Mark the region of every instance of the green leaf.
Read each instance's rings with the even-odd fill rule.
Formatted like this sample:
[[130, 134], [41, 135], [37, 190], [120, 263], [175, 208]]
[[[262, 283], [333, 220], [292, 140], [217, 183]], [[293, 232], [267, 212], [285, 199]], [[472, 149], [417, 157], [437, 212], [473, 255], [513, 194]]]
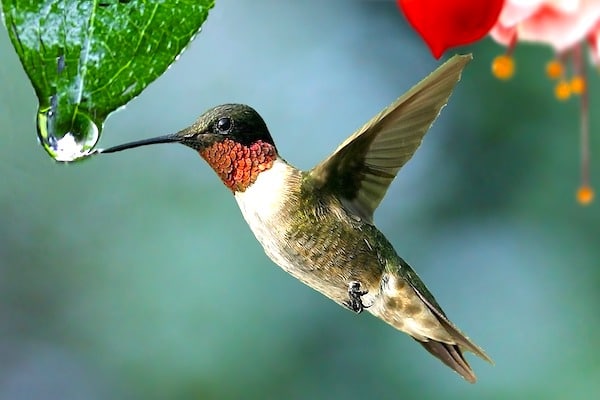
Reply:
[[39, 99], [38, 135], [42, 144], [51, 157], [59, 161], [72, 161], [88, 154], [96, 145], [104, 121], [111, 112], [124, 105], [164, 72], [195, 36], [214, 4], [214, 0], [27, 0], [0, 0], [5, 24], [12, 42]]

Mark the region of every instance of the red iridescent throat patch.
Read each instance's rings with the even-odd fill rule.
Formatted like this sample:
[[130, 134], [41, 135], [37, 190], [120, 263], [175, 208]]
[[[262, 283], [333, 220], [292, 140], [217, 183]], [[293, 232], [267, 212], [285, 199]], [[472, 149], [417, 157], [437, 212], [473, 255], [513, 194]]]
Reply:
[[234, 192], [243, 192], [255, 181], [260, 173], [271, 168], [276, 157], [275, 147], [268, 143], [262, 141], [258, 141], [248, 146], [243, 145], [232, 140], [226, 139], [198, 152], [211, 166], [219, 176], [226, 186]]

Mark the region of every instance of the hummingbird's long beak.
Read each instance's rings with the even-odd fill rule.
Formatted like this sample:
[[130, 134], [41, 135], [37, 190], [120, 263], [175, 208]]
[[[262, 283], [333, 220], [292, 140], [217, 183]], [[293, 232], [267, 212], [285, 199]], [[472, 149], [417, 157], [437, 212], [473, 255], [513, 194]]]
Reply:
[[117, 152], [128, 149], [149, 145], [154, 144], [166, 143], [181, 142], [183, 138], [177, 134], [170, 134], [167, 135], [136, 141], [110, 147], [106, 149], [100, 149], [96, 150], [96, 153], [112, 153]]

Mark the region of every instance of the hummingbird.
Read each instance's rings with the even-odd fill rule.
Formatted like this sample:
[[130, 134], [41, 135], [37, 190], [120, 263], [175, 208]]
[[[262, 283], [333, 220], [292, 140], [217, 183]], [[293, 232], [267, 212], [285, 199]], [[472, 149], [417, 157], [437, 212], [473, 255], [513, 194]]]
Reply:
[[190, 126], [174, 134], [122, 144], [97, 152], [108, 153], [158, 143], [180, 143], [197, 151], [232, 193], [247, 223], [269, 258], [292, 276], [344, 307], [358, 314], [366, 311], [412, 337], [428, 351], [472, 384], [477, 380], [462, 351], [469, 351], [491, 363], [491, 359], [450, 321], [434, 297], [408, 263], [396, 253], [392, 245], [373, 223], [373, 215], [398, 171], [413, 155], [429, 128], [445, 105], [465, 66], [472, 59], [470, 55], [456, 55], [374, 117], [348, 138], [327, 158], [309, 171], [300, 171], [281, 157], [264, 120], [253, 108], [242, 104], [224, 104], [208, 110]]

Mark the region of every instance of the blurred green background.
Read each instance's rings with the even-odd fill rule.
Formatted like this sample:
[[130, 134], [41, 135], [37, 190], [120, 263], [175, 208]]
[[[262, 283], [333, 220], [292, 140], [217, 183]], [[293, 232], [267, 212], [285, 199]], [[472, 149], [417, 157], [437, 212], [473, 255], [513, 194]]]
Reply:
[[[412, 161], [402, 170], [376, 214], [376, 222], [402, 256], [416, 269], [452, 319], [496, 361], [495, 367], [468, 356], [480, 380], [475, 386], [466, 383], [406, 336], [367, 314], [354, 315], [293, 279], [269, 261], [245, 224], [232, 196], [198, 155], [181, 145], [163, 145], [95, 158], [73, 165], [54, 164], [37, 143], [35, 131], [36, 98], [4, 31], [0, 30], [0, 399], [208, 399], [212, 398], [361, 399], [379, 398], [510, 399], [590, 399], [600, 395], [600, 215], [598, 202], [586, 208], [576, 205], [574, 193], [579, 183], [578, 102], [559, 103], [552, 97], [552, 84], [544, 77], [544, 65], [552, 56], [550, 49], [524, 45], [516, 48], [517, 74], [509, 83], [499, 82], [489, 74], [491, 59], [504, 50], [489, 40], [465, 50], [476, 55], [445, 110]], [[101, 147], [175, 131], [191, 123], [203, 110], [226, 101], [252, 104], [265, 118], [284, 158], [306, 170], [328, 155], [342, 140], [438, 65], [390, 1], [308, 1], [302, 2], [219, 0], [196, 40], [166, 74], [106, 123]], [[600, 147], [599, 84], [596, 74], [591, 81], [592, 151]], [[593, 160], [592, 181], [600, 189], [600, 159]]]

